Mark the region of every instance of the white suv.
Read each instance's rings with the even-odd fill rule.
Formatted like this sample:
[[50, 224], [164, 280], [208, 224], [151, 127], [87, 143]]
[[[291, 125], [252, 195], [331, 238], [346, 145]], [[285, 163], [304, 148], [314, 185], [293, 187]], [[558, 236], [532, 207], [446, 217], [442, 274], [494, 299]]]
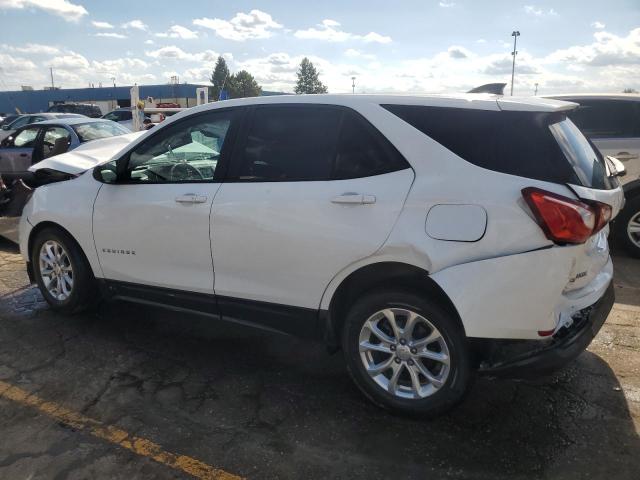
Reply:
[[20, 224], [20, 246], [29, 271], [52, 308], [69, 314], [94, 304], [98, 295], [157, 305], [323, 341], [333, 349], [341, 348], [355, 383], [374, 403], [404, 413], [437, 414], [461, 400], [475, 371], [497, 374], [536, 373], [556, 368], [578, 355], [598, 332], [613, 304], [612, 267], [607, 241], [608, 222], [620, 209], [624, 195], [616, 179], [607, 176], [604, 161], [565, 115], [577, 105], [553, 100], [500, 98], [486, 95], [405, 97], [397, 96], [312, 95], [256, 98], [218, 102], [183, 111], [117, 152], [93, 144], [96, 167], [83, 149], [46, 160], [35, 167], [70, 179], [38, 188], [26, 206]]

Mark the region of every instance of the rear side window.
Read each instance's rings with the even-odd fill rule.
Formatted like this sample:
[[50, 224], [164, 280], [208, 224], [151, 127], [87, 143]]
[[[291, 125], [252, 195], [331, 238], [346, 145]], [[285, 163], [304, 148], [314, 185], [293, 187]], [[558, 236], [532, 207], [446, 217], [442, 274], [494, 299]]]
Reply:
[[594, 138], [624, 138], [640, 136], [640, 102], [605, 100], [596, 101], [576, 99], [580, 106], [568, 114], [572, 120], [584, 134]]
[[284, 105], [260, 107], [255, 109], [244, 146], [238, 157], [240, 163], [236, 174], [230, 175], [235, 179], [245, 181], [314, 181], [365, 177], [408, 168], [406, 161], [382, 135], [362, 117], [351, 110], [339, 107], [316, 105]]
[[[555, 113], [492, 111], [451, 108], [397, 105], [382, 105], [387, 109], [465, 160], [478, 166], [495, 171], [549, 182], [580, 184], [596, 188], [607, 188], [608, 181], [600, 167], [603, 161], [593, 150], [584, 137], [563, 114]], [[570, 137], [569, 143], [579, 146], [572, 151], [565, 148]], [[563, 131], [567, 137], [561, 140], [557, 131]], [[590, 151], [590, 161], [585, 161], [586, 151]], [[590, 163], [590, 170], [584, 166]], [[557, 128], [552, 125], [563, 125]]]

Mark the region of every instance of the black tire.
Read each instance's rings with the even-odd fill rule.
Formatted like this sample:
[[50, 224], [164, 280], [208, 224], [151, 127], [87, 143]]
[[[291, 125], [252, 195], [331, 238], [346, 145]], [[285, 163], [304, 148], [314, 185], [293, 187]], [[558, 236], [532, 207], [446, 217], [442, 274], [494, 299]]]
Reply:
[[[80, 312], [94, 306], [98, 299], [98, 290], [96, 281], [89, 263], [77, 242], [69, 235], [60, 229], [52, 228], [47, 228], [37, 233], [32, 244], [31, 257], [32, 266], [37, 284], [43, 296], [52, 309], [65, 314], [72, 314]], [[63, 248], [67, 255], [71, 269], [73, 281], [73, 285], [67, 298], [61, 300], [53, 296], [45, 286], [45, 281], [42, 274], [40, 262], [40, 253], [43, 245], [51, 241], [55, 242]]]
[[[633, 257], [640, 258], [640, 246], [634, 243], [629, 236], [627, 228], [632, 219], [636, 219], [637, 222], [640, 218], [640, 193], [636, 193], [634, 196], [627, 198], [625, 207], [624, 207], [615, 220], [615, 237], [623, 248]], [[640, 234], [638, 240], [640, 243]]]
[[[470, 356], [465, 335], [454, 314], [437, 302], [431, 301], [423, 295], [402, 290], [388, 290], [384, 289], [370, 292], [359, 299], [351, 308], [345, 320], [342, 337], [342, 345], [348, 370], [355, 383], [366, 396], [375, 404], [396, 413], [425, 417], [432, 417], [443, 413], [455, 406], [462, 400], [472, 384], [475, 372], [471, 367]], [[367, 372], [360, 354], [360, 334], [363, 326], [368, 319], [377, 312], [389, 308], [396, 308], [409, 310], [416, 313], [426, 319], [439, 331], [447, 346], [449, 355], [449, 372], [442, 386], [433, 393], [423, 398], [402, 398], [391, 393], [376, 382]], [[409, 367], [403, 363], [407, 376]], [[394, 362], [402, 362], [394, 357]], [[396, 355], [400, 355], [399, 346]]]

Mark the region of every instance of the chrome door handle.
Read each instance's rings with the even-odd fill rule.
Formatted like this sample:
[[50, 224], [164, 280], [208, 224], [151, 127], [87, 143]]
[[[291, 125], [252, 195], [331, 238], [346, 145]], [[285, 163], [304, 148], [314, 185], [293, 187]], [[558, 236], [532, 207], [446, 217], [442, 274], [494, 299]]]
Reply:
[[640, 157], [637, 155], [632, 154], [628, 152], [619, 152], [618, 154], [612, 155], [614, 157], [621, 161], [627, 161], [637, 159]]
[[190, 204], [199, 203], [205, 203], [207, 200], [207, 196], [194, 194], [192, 193], [181, 195], [175, 198], [176, 203], [192, 203]]
[[376, 197], [372, 195], [368, 195], [351, 192], [347, 192], [346, 193], [333, 197], [331, 200], [332, 203], [341, 204], [362, 205], [360, 204], [372, 204], [376, 202]]

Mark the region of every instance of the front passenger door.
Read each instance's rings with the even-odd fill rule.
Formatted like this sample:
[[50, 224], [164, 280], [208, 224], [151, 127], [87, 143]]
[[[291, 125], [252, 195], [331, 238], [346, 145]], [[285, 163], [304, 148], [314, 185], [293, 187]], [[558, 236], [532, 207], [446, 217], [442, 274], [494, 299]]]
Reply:
[[218, 190], [224, 163], [232, 148], [239, 111], [232, 109], [214, 110], [191, 116], [160, 128], [117, 162], [117, 178], [113, 182], [104, 174], [105, 184], [100, 189], [95, 202], [93, 227], [95, 244], [104, 276], [109, 280], [213, 294], [213, 268], [211, 252], [209, 220], [212, 202]]
[[40, 127], [35, 126], [28, 127], [18, 131], [5, 139], [0, 146], [0, 173], [9, 174], [24, 174], [32, 164], [32, 158], [34, 147], [40, 131]]

